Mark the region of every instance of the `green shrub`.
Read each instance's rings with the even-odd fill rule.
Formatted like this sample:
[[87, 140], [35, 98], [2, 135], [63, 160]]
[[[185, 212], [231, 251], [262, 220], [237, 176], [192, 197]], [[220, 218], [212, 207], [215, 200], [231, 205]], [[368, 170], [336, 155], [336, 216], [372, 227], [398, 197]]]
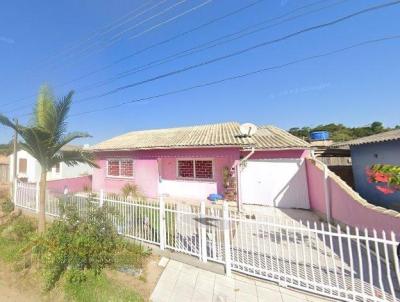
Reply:
[[106, 207], [101, 208], [89, 205], [85, 213], [79, 215], [77, 209], [73, 206], [66, 206], [61, 209], [62, 219], [54, 222], [48, 229], [44, 235], [37, 238], [33, 250], [42, 266], [46, 285], [46, 289], [51, 289], [55, 284], [67, 270], [72, 270], [68, 273], [69, 277], [69, 281], [77, 281], [82, 280], [82, 275], [77, 277], [76, 270], [82, 271], [91, 270], [95, 274], [99, 274], [105, 267], [113, 264], [118, 245], [120, 239], [110, 219], [112, 215], [112, 211]]
[[14, 209], [14, 205], [11, 201], [11, 200], [7, 198], [7, 199], [0, 201], [0, 208], [2, 212], [7, 214], [11, 213]]
[[124, 198], [130, 197], [137, 198], [142, 198], [142, 193], [141, 195], [138, 185], [128, 183], [124, 185], [124, 186], [121, 190], [122, 194]]

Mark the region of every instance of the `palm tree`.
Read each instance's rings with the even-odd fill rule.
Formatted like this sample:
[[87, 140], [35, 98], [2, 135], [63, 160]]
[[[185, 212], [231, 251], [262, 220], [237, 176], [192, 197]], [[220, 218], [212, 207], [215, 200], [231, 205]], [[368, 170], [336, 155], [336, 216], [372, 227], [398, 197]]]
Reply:
[[80, 163], [85, 163], [91, 166], [96, 167], [92, 154], [83, 150], [61, 151], [64, 146], [76, 139], [90, 137], [87, 133], [80, 132], [66, 133], [67, 117], [71, 106], [73, 91], [69, 92], [66, 96], [56, 100], [51, 90], [48, 86], [42, 86], [34, 109], [32, 121], [26, 126], [14, 123], [4, 115], [0, 114], [0, 123], [15, 130], [22, 139], [19, 146], [33, 156], [39, 163], [41, 167], [40, 189], [39, 196], [39, 221], [38, 230], [40, 234], [45, 231], [45, 210], [47, 177], [47, 173], [51, 168], [60, 163], [64, 163], [70, 166], [76, 165]]

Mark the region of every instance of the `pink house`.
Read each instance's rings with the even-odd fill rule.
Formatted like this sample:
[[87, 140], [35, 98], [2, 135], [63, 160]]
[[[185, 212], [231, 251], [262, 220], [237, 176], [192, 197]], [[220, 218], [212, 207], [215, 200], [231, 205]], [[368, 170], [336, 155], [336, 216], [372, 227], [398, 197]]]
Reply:
[[230, 200], [241, 200], [246, 203], [250, 203], [290, 207], [308, 208], [309, 206], [304, 158], [308, 153], [308, 143], [275, 126], [260, 126], [254, 135], [250, 136], [241, 135], [239, 122], [229, 122], [217, 124], [167, 129], [137, 131], [118, 136], [98, 144], [92, 147], [100, 169], [94, 170], [92, 187], [96, 192], [101, 189], [118, 193], [127, 183], [136, 184], [141, 193], [147, 197], [168, 196], [175, 198], [198, 200], [204, 200], [211, 194], [219, 194]]

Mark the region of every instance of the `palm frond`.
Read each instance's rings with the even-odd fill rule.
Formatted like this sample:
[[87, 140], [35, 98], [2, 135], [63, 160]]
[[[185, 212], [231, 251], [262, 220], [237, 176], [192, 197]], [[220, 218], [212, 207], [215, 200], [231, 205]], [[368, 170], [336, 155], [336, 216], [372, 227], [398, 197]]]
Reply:
[[58, 142], [54, 143], [53, 147], [52, 152], [55, 153], [59, 152], [63, 147], [67, 145], [71, 142], [76, 139], [92, 137], [87, 133], [83, 132], [72, 132], [61, 138], [60, 138]]
[[89, 166], [98, 168], [99, 166], [96, 164], [95, 159], [93, 153], [87, 151], [81, 150], [72, 150], [70, 151], [63, 151], [59, 152], [52, 157], [54, 158], [52, 158], [49, 166], [54, 166], [59, 163], [64, 163], [68, 166], [72, 166], [76, 165], [80, 163], [88, 164]]
[[40, 89], [37, 101], [34, 110], [34, 118], [32, 126], [36, 127], [40, 127], [49, 130], [54, 129], [54, 119], [57, 113], [56, 112], [54, 104], [55, 100], [54, 95], [50, 87], [44, 84]]
[[55, 141], [61, 140], [62, 137], [66, 131], [66, 121], [68, 114], [69, 113], [72, 101], [72, 97], [74, 93], [73, 91], [70, 91], [67, 95], [58, 100], [55, 104], [55, 108], [57, 115], [56, 121], [55, 122], [54, 135]]

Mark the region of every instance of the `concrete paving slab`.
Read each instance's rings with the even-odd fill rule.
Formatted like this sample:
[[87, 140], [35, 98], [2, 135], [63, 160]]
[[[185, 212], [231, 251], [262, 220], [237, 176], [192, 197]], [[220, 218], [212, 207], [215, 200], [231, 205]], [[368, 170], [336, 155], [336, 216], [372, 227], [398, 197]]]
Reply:
[[283, 288], [271, 282], [263, 282], [257, 279], [243, 275], [233, 274], [233, 277], [228, 277], [185, 264], [180, 263], [174, 260], [170, 260], [151, 296], [151, 301], [156, 302], [254, 302], [316, 302], [331, 301], [315, 295], [309, 295], [305, 293], [287, 288]]

